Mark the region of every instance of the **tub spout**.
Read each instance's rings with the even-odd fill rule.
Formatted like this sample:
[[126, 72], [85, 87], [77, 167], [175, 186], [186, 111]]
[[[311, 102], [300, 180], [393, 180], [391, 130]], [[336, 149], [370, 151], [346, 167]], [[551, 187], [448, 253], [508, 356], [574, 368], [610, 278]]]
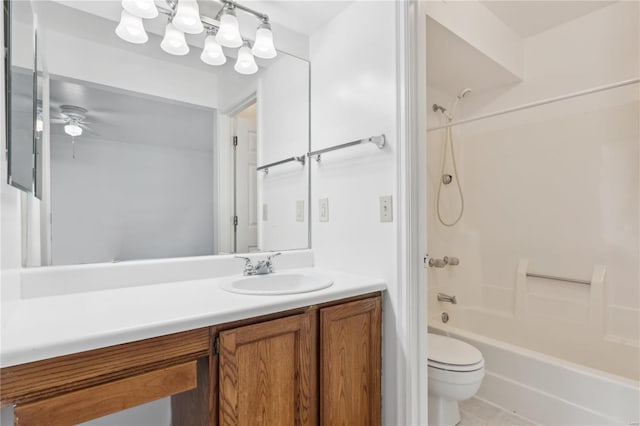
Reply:
[[455, 296], [451, 296], [443, 293], [438, 293], [437, 296], [437, 300], [441, 302], [446, 302], [454, 304], [457, 304], [457, 301]]

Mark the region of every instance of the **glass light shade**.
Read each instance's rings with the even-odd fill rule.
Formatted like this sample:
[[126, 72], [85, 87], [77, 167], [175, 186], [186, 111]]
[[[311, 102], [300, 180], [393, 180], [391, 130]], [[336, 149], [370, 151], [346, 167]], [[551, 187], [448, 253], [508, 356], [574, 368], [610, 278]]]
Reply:
[[38, 117], [36, 121], [36, 132], [42, 132], [44, 128], [44, 123], [41, 117]]
[[161, 48], [166, 52], [170, 54], [177, 55], [185, 55], [189, 52], [189, 48], [186, 42], [186, 40], [183, 32], [177, 29], [172, 22], [169, 22], [166, 27], [165, 34], [163, 39], [161, 43]]
[[121, 19], [115, 31], [120, 38], [131, 43], [140, 44], [148, 42], [148, 36], [146, 32], [141, 18], [131, 14], [124, 9], [121, 14]]
[[245, 45], [239, 49], [238, 53], [238, 57], [234, 68], [238, 73], [246, 75], [254, 74], [258, 71], [258, 67], [256, 63], [253, 55], [250, 48]]
[[208, 35], [205, 39], [204, 47], [200, 57], [203, 62], [212, 65], [217, 66], [226, 63], [226, 58], [223, 51], [221, 46], [217, 43], [214, 35]]
[[122, 6], [124, 10], [133, 15], [142, 18], [148, 19], [152, 19], [157, 17], [159, 13], [154, 1], [155, 0], [122, 0]]
[[173, 19], [173, 23], [176, 28], [186, 33], [193, 34], [198, 34], [204, 31], [203, 25], [200, 19], [199, 8], [196, 0], [178, 0], [176, 14]]
[[268, 26], [261, 25], [258, 29], [256, 33], [256, 37], [254, 45], [252, 49], [253, 54], [257, 57], [261, 58], [268, 59], [274, 58], [277, 54], [273, 41], [273, 36], [271, 30]]
[[82, 135], [83, 129], [78, 125], [74, 123], [69, 123], [64, 126], [64, 129], [65, 133], [73, 137]]
[[225, 10], [220, 20], [220, 26], [216, 36], [216, 41], [221, 45], [226, 47], [235, 48], [242, 46], [243, 42], [240, 34], [238, 21], [235, 15], [235, 12], [231, 10]]

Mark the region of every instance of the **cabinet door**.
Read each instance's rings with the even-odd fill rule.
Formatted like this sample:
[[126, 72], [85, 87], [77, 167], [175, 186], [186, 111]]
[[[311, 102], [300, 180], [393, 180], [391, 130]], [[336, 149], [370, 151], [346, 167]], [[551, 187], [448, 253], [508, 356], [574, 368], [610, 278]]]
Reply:
[[381, 425], [381, 297], [376, 297], [321, 309], [320, 314], [321, 359], [320, 366], [320, 423], [327, 426], [355, 425], [372, 426]]
[[317, 425], [317, 406], [314, 402], [316, 395], [316, 375], [315, 334], [312, 313], [307, 313], [224, 331], [220, 333], [219, 376], [219, 425], [276, 425], [280, 426], [295, 425]]

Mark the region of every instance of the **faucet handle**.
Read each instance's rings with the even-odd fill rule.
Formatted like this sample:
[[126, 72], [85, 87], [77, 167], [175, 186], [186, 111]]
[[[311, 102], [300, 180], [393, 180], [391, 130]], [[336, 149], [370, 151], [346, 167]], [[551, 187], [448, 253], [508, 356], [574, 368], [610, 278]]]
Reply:
[[453, 266], [459, 265], [460, 261], [459, 258], [455, 257], [444, 256], [444, 258], [443, 259], [446, 264]]
[[251, 263], [251, 258], [243, 256], [234, 255], [234, 258], [243, 259], [244, 259], [246, 263]]
[[273, 258], [282, 254], [281, 252], [278, 252], [271, 255], [268, 255], [266, 260], [268, 261], [266, 262], [270, 262]]
[[253, 269], [251, 258], [248, 257], [235, 255], [234, 257], [236, 258], [245, 260], [244, 269], [244, 271], [245, 273]]

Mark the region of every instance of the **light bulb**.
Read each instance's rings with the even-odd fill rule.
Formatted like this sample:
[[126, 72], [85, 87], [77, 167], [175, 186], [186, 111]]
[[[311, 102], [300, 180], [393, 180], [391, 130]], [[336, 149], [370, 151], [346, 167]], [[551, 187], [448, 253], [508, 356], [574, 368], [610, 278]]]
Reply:
[[204, 29], [203, 25], [200, 19], [199, 8], [196, 0], [178, 0], [176, 11], [176, 14], [173, 19], [173, 25], [180, 30], [186, 33], [193, 34], [200, 34]]
[[154, 1], [155, 0], [122, 0], [122, 6], [124, 10], [131, 14], [140, 18], [151, 19], [156, 18], [159, 13]]
[[83, 130], [80, 126], [75, 123], [71, 122], [71, 123], [65, 125], [64, 128], [65, 133], [73, 137], [82, 135]]
[[235, 15], [235, 11], [232, 9], [225, 8], [220, 20], [220, 26], [217, 34], [216, 35], [216, 41], [221, 45], [226, 47], [235, 48], [242, 46], [243, 42], [240, 34], [238, 21]]
[[161, 48], [166, 52], [170, 54], [177, 55], [185, 55], [189, 52], [189, 48], [186, 42], [185, 38], [184, 33], [177, 29], [172, 22], [167, 23], [164, 37], [161, 43]]
[[255, 42], [253, 46], [252, 51], [255, 56], [260, 58], [269, 59], [274, 58], [277, 54], [273, 41], [273, 37], [270, 24], [267, 22], [262, 22], [259, 26], [257, 30], [256, 35]]
[[226, 58], [223, 51], [221, 46], [216, 42], [214, 35], [208, 35], [205, 39], [204, 47], [202, 53], [200, 57], [203, 62], [213, 66], [221, 65], [226, 63]]
[[256, 63], [253, 55], [250, 48], [245, 45], [239, 49], [238, 53], [238, 57], [234, 68], [238, 73], [246, 75], [254, 74], [258, 71], [258, 67]]
[[115, 31], [120, 38], [131, 43], [140, 44], [148, 42], [148, 35], [147, 35], [141, 18], [131, 14], [124, 9], [121, 14], [121, 19]]
[[44, 128], [44, 123], [41, 117], [38, 117], [36, 121], [36, 132], [42, 132]]

